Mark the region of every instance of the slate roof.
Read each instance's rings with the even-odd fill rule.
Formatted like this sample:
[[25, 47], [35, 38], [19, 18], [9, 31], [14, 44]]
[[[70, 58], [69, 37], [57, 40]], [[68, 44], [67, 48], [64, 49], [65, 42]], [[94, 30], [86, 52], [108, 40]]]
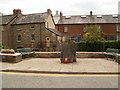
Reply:
[[[3, 15], [5, 16], [0, 16], [0, 24], [6, 25], [10, 23], [10, 21], [11, 21], [16, 17], [12, 15]], [[1, 22], [2, 22], [2, 23], [1, 24]]]
[[59, 36], [63, 36], [63, 34], [58, 31], [58, 30], [50, 28], [46, 28], [46, 29], [55, 34]]
[[100, 16], [96, 15], [94, 15], [90, 16], [92, 15], [88, 15], [84, 16], [86, 15], [82, 16], [81, 15], [77, 16], [68, 16], [70, 17], [63, 16], [63, 17], [60, 21], [60, 18], [57, 24], [83, 24], [96, 23], [96, 24], [99, 23], [118, 23], [118, 17], [117, 16], [109, 15], [100, 15], [102, 16], [98, 15]]
[[37, 23], [41, 23], [46, 21], [48, 17], [47, 11], [46, 13], [42, 13], [34, 14], [22, 15], [17, 18], [13, 24], [24, 24]]

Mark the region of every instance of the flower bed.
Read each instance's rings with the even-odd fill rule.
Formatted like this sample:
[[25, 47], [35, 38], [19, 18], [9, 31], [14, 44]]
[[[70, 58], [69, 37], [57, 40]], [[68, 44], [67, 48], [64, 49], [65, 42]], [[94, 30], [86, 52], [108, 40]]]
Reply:
[[2, 48], [1, 53], [11, 54], [15, 54], [15, 51], [12, 49], [3, 49]]

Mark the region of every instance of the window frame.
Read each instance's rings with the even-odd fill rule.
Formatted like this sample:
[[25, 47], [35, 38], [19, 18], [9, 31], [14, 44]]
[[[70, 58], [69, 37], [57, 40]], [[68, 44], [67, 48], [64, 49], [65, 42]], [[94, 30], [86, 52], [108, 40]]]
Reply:
[[68, 33], [68, 27], [66, 25], [64, 28], [64, 33]]
[[34, 30], [35, 28], [35, 26], [30, 26], [30, 30]]
[[[17, 42], [22, 42], [22, 34], [19, 34], [17, 35]], [[19, 37], [19, 36], [21, 36]], [[19, 39], [20, 38], [20, 39]]]
[[[35, 34], [31, 34], [31, 42], [35, 42]], [[33, 37], [34, 35], [34, 39]]]

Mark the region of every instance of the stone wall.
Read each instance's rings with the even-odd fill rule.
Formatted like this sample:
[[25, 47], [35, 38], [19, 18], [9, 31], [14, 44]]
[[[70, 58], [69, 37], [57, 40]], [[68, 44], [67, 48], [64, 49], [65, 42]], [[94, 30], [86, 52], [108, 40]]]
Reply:
[[46, 27], [55, 29], [55, 24], [54, 23], [51, 15], [49, 15], [47, 20], [45, 24], [46, 26]]
[[[105, 57], [102, 52], [77, 52], [76, 54], [77, 58], [104, 58]], [[34, 57], [37, 58], [60, 58], [61, 53], [59, 52], [35, 52], [35, 53]]]
[[[41, 46], [39, 46], [43, 48], [42, 49], [41, 51], [53, 52], [54, 51], [60, 51], [60, 49], [62, 41], [62, 37], [58, 36], [52, 32], [46, 29], [42, 29], [42, 34], [41, 39], [42, 37], [41, 42]], [[59, 47], [59, 48], [58, 49], [58, 47]]]
[[[13, 39], [13, 49], [16, 49], [18, 47], [30, 47], [34, 49], [39, 47], [38, 46], [40, 42], [41, 28], [42, 24], [25, 24], [23, 25], [16, 25], [12, 26], [13, 32], [14, 33], [12, 33], [14, 38]], [[35, 36], [35, 40], [32, 40], [32, 39], [31, 35], [34, 34]], [[18, 38], [18, 35], [21, 35], [21, 39], [19, 42]], [[33, 27], [35, 28], [30, 28]]]
[[11, 29], [11, 26], [7, 25], [3, 25], [2, 36], [2, 43], [5, 49], [6, 48], [12, 48], [12, 45], [11, 40], [12, 42], [10, 33]]
[[[31, 24], [15, 25], [11, 26], [12, 34], [12, 48], [16, 50], [17, 48], [24, 47], [28, 47], [34, 49], [32, 50], [43, 51], [47, 51], [51, 52], [54, 51], [58, 51], [60, 50], [60, 46], [62, 41], [62, 37], [58, 36], [52, 32], [46, 29], [45, 27], [45, 23], [40, 23], [42, 24]], [[34, 34], [35, 36], [35, 40], [32, 40], [32, 39], [31, 35]], [[21, 35], [21, 40], [19, 41], [18, 39], [18, 35]], [[8, 36], [6, 33], [4, 37], [6, 36], [7, 39], [8, 37]], [[47, 39], [49, 38], [49, 43]], [[35, 27], [33, 28], [30, 27]], [[9, 40], [4, 40], [7, 41]]]

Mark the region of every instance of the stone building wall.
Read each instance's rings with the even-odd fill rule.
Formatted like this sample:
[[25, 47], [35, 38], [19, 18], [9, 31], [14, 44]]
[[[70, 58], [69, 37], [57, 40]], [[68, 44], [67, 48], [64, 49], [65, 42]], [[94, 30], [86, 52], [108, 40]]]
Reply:
[[55, 29], [55, 24], [54, 23], [51, 15], [49, 15], [47, 20], [45, 24], [46, 24], [46, 27]]
[[11, 37], [10, 33], [11, 29], [11, 26], [7, 25], [3, 25], [2, 36], [2, 43], [5, 49], [6, 48], [12, 48]]
[[[52, 32], [46, 29], [42, 29], [42, 41], [41, 41], [41, 51], [57, 51], [60, 50], [60, 48], [58, 48], [61, 42], [61, 40], [60, 39], [58, 39], [58, 37], [60, 38], [62, 38], [62, 37], [58, 36]], [[60, 41], [59, 41], [60, 40]]]
[[[22, 25], [16, 25], [12, 26], [13, 32], [13, 38], [14, 36], [13, 40], [14, 42], [13, 47], [16, 47], [13, 49], [16, 49], [18, 47], [30, 47], [34, 49], [38, 48], [40, 42], [40, 38], [41, 32], [40, 34], [41, 28], [41, 24], [26, 24]], [[18, 35], [21, 35], [21, 41], [18, 40]], [[32, 40], [32, 36], [30, 35], [34, 35], [35, 40]]]
[[[18, 48], [26, 47], [26, 48], [28, 47], [34, 49], [32, 50], [43, 51], [58, 51], [60, 50], [60, 46], [62, 42], [62, 37], [60, 36], [58, 36], [54, 33], [50, 31], [45, 28], [45, 23], [40, 23], [42, 24], [31, 24], [15, 25], [11, 26], [12, 34], [11, 33], [12, 38], [11, 36], [12, 42], [11, 41], [12, 45], [12, 48], [16, 50]], [[35, 38], [34, 36], [35, 40], [32, 40], [32, 36], [30, 35], [34, 34]], [[5, 37], [7, 38], [8, 37], [7, 32], [7, 30], [4, 36]], [[18, 40], [18, 36], [21, 35], [21, 40]], [[8, 40], [3, 40], [7, 43]]]

